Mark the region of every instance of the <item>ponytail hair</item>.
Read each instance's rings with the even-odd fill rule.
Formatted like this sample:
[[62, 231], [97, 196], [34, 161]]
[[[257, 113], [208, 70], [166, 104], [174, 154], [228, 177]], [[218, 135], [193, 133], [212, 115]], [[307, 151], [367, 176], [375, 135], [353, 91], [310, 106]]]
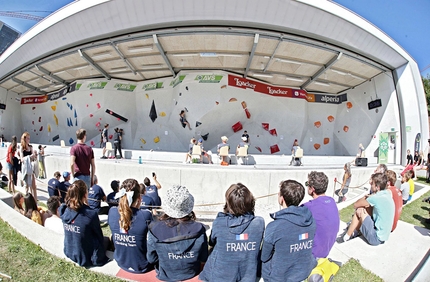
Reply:
[[80, 180], [76, 180], [74, 183], [69, 186], [66, 197], [66, 205], [71, 209], [75, 211], [77, 211], [86, 204], [87, 204], [87, 198], [86, 200], [87, 192], [87, 187], [84, 181]]
[[130, 203], [125, 193], [121, 197], [119, 201], [118, 209], [120, 216], [120, 228], [126, 231], [126, 232], [130, 229], [131, 225], [132, 214], [131, 205], [135, 203], [139, 200], [140, 196], [140, 186], [136, 179], [127, 179], [123, 181], [119, 194], [123, 188], [126, 192], [130, 192], [130, 191], [134, 192], [132, 199], [132, 203]]

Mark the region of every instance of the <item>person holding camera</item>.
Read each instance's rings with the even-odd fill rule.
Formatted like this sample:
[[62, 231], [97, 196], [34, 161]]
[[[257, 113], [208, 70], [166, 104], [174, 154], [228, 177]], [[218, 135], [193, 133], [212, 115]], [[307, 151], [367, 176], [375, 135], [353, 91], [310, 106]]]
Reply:
[[151, 185], [151, 182], [149, 178], [147, 176], [144, 180], [144, 183], [146, 187], [146, 195], [150, 197], [154, 200], [154, 205], [157, 206], [161, 206], [161, 198], [159, 197], [158, 190], [162, 188], [160, 184], [157, 180], [157, 176], [156, 176], [155, 172], [152, 172], [153, 179], [155, 183], [155, 185]]

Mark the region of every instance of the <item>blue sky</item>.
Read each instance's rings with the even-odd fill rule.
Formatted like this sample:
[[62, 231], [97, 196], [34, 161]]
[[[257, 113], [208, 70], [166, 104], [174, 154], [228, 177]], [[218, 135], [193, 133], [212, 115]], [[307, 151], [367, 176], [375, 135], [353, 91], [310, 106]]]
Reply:
[[[422, 76], [430, 75], [430, 37], [427, 32], [430, 27], [430, 17], [428, 14], [430, 10], [430, 0], [333, 0], [358, 14], [369, 21], [382, 30], [403, 47], [417, 62]], [[43, 17], [49, 15], [50, 12], [31, 12], [34, 11], [54, 11], [73, 1], [69, 0], [0, 0], [0, 11], [13, 11], [26, 13]], [[7, 17], [0, 16], [0, 20], [23, 33], [34, 25], [36, 21]]]

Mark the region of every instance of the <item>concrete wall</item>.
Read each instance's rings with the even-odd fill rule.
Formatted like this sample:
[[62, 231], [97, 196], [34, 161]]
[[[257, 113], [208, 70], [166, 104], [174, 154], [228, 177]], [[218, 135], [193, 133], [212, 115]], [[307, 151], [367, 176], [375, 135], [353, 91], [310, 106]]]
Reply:
[[[135, 149], [183, 152], [187, 150], [190, 138], [209, 134], [204, 148], [215, 151], [221, 135], [226, 135], [232, 148], [239, 144], [243, 130], [234, 133], [232, 126], [239, 121], [250, 135], [251, 145], [249, 152], [253, 154], [271, 154], [270, 146], [277, 145], [280, 151], [276, 154], [289, 154], [293, 141], [297, 138], [306, 155], [330, 155], [347, 156], [356, 155], [358, 143], [363, 143], [371, 157], [377, 148], [379, 132], [388, 132], [393, 128], [400, 130], [397, 98], [392, 77], [384, 73], [346, 92], [347, 100], [340, 104], [318, 103], [311, 103], [303, 99], [281, 97], [259, 93], [248, 88], [244, 89], [228, 85], [228, 73], [218, 71], [215, 75], [223, 76], [218, 83], [202, 83], [198, 76], [209, 73], [192, 73], [179, 74], [175, 80], [169, 78], [137, 84], [133, 91], [123, 91], [117, 90], [119, 84], [129, 85], [134, 83], [114, 80], [110, 81], [91, 80], [78, 82], [79, 89], [55, 100], [42, 102], [24, 104], [19, 108], [16, 101], [8, 101], [8, 107], [2, 117], [3, 132], [8, 139], [10, 132], [30, 131], [32, 142], [45, 144], [60, 145], [60, 140], [64, 140], [68, 146], [76, 143], [75, 131], [82, 127], [87, 129], [87, 143], [95, 147], [99, 147], [100, 133], [105, 123], [110, 124], [109, 136], [113, 135], [113, 128], [119, 127], [124, 129], [123, 147], [127, 149]], [[191, 125], [192, 131], [182, 127], [179, 121], [179, 112], [183, 109], [187, 109], [186, 116]], [[382, 107], [369, 111], [366, 104], [376, 98], [382, 99]], [[149, 116], [153, 102], [158, 117], [153, 122]], [[152, 82], [163, 86], [154, 90], [142, 89]], [[103, 89], [94, 89], [94, 83], [107, 82]], [[267, 123], [270, 130], [275, 129], [277, 134], [272, 134], [263, 128], [262, 123]], [[18, 125], [14, 118], [21, 111], [22, 126]], [[128, 119], [127, 123], [112, 115], [117, 114]], [[245, 115], [244, 102], [250, 114], [250, 119]], [[181, 83], [174, 85], [182, 75], [186, 76]], [[410, 116], [411, 121], [418, 122], [415, 116]], [[12, 113], [8, 112], [12, 104]]]

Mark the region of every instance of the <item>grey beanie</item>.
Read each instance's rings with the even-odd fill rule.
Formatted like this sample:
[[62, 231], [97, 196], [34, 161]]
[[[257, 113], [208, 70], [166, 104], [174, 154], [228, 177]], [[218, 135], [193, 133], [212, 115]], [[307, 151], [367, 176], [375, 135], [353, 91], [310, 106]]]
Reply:
[[175, 185], [167, 191], [167, 196], [165, 200], [163, 198], [163, 209], [165, 213], [169, 216], [173, 218], [181, 218], [188, 215], [193, 211], [194, 203], [194, 198], [189, 192], [185, 186]]

